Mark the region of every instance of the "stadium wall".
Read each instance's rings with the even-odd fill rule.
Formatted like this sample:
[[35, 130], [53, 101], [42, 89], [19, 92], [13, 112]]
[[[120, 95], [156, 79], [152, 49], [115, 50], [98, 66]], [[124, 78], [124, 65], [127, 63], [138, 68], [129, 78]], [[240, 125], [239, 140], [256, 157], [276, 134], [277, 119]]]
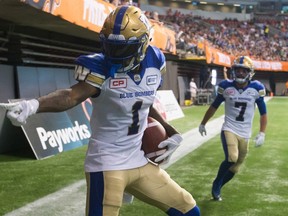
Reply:
[[7, 99], [10, 98], [14, 98], [16, 97], [15, 86], [15, 77], [14, 73], [13, 66], [9, 65], [1, 65], [0, 63], [0, 78], [1, 76], [0, 83], [0, 93], [1, 91], [0, 98], [0, 102], [7, 102]]
[[[73, 69], [57, 68], [35, 67], [19, 66], [14, 68], [13, 66], [9, 65], [0, 65], [0, 92], [1, 102], [7, 103], [8, 99], [25, 98], [27, 99], [36, 98], [51, 92], [57, 89], [66, 88], [76, 83], [76, 82], [73, 76], [74, 71]], [[12, 126], [10, 122], [5, 116], [5, 111], [0, 109], [0, 153], [9, 152], [28, 147], [27, 142], [25, 142], [26, 139], [21, 129], [17, 127]]]

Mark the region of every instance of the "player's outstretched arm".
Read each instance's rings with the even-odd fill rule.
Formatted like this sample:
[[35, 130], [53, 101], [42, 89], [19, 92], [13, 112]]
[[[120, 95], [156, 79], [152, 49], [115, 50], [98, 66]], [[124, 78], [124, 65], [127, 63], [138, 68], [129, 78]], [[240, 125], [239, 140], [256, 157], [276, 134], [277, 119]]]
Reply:
[[85, 100], [90, 97], [97, 94], [99, 90], [99, 89], [96, 88], [84, 82], [80, 82], [71, 87], [72, 88], [66, 89], [58, 90], [47, 95], [42, 97], [38, 98], [39, 102], [39, 107], [37, 112], [59, 112], [67, 110], [77, 105]]
[[12, 124], [16, 126], [20, 126], [25, 124], [29, 116], [33, 115], [38, 112], [57, 112], [64, 111], [73, 107], [80, 103], [89, 97], [95, 95], [99, 90], [83, 82], [79, 82], [79, 83], [75, 85], [68, 89], [58, 90], [47, 95], [39, 98], [38, 99], [24, 100], [18, 102], [13, 106], [7, 106], [7, 117], [11, 120]]

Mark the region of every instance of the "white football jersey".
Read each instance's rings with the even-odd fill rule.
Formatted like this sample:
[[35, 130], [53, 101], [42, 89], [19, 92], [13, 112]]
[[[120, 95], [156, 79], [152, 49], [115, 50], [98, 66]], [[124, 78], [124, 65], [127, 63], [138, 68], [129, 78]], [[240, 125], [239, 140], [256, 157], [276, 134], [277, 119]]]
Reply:
[[236, 134], [241, 137], [249, 139], [251, 136], [251, 129], [255, 111], [255, 105], [258, 101], [262, 100], [265, 95], [265, 89], [263, 85], [258, 81], [252, 81], [243, 89], [238, 89], [236, 86], [235, 81], [225, 80], [220, 83], [219, 84], [217, 97], [212, 105], [215, 107], [218, 107], [222, 101], [225, 101], [225, 118], [222, 130], [230, 131]]
[[87, 56], [82, 56], [77, 59], [78, 66], [75, 73], [77, 80], [86, 82], [100, 89], [101, 93], [98, 96], [91, 98], [93, 106], [92, 116], [90, 121], [92, 133], [88, 148], [85, 164], [85, 171], [88, 172], [129, 169], [145, 165], [147, 161], [141, 148], [141, 142], [144, 131], [147, 125], [147, 119], [150, 107], [153, 103], [157, 90], [162, 83], [161, 72], [165, 67], [165, 58], [162, 52], [157, 48], [149, 46], [147, 49], [147, 53], [145, 58], [141, 63], [139, 74], [129, 73], [110, 73], [105, 59], [102, 54], [98, 54]]

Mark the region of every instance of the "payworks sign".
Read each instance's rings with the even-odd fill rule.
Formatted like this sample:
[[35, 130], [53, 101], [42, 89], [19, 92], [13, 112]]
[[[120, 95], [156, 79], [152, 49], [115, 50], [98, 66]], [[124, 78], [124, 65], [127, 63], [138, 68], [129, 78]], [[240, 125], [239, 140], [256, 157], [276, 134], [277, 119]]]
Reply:
[[88, 144], [91, 134], [91, 130], [89, 122], [92, 109], [91, 101], [89, 99], [81, 104], [71, 109], [64, 112], [56, 113], [40, 113], [36, 115], [31, 116], [27, 122], [22, 128], [37, 159], [41, 159], [66, 151]]
[[89, 138], [91, 135], [87, 125], [85, 124], [79, 125], [79, 121], [74, 121], [74, 126], [61, 129], [54, 130], [48, 131], [43, 127], [37, 127], [36, 130], [42, 146], [43, 150], [47, 150], [49, 146], [50, 147], [53, 148], [57, 148], [59, 152], [63, 152], [63, 145], [73, 142], [81, 141]]

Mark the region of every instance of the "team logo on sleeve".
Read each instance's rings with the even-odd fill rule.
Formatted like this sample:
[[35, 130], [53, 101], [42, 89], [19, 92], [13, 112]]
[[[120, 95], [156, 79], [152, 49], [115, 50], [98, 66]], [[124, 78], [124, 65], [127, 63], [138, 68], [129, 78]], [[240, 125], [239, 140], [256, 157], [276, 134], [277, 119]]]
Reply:
[[157, 83], [157, 75], [150, 75], [152, 76], [147, 76], [146, 81], [147, 85], [153, 85]]
[[126, 88], [127, 86], [127, 79], [125, 78], [120, 78], [116, 79], [111, 79], [110, 82], [110, 87], [111, 89], [120, 88]]

